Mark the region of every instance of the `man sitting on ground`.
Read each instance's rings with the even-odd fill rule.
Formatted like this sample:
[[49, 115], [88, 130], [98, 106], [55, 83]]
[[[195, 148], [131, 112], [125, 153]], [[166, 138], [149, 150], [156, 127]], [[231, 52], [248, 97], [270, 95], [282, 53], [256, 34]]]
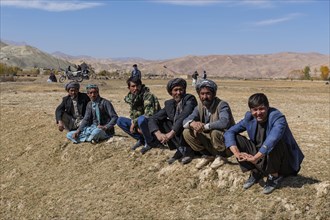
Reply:
[[[243, 186], [244, 190], [249, 188], [263, 178], [263, 176], [268, 176], [266, 183], [263, 189], [263, 194], [269, 194], [278, 187], [283, 176], [296, 175], [299, 171], [304, 156], [294, 138], [289, 128], [284, 115], [278, 110], [269, 106], [268, 98], [262, 92], [251, 95], [248, 101], [248, 105], [250, 109], [245, 115], [244, 119], [229, 129], [225, 134], [225, 144], [230, 149], [237, 159], [243, 172], [251, 171], [250, 176]], [[248, 139], [238, 134], [247, 130]]]
[[59, 131], [63, 131], [65, 129], [69, 131], [74, 130], [78, 128], [85, 114], [86, 107], [90, 99], [86, 93], [79, 93], [80, 86], [78, 82], [74, 82], [72, 81], [65, 85], [65, 89], [69, 94], [63, 98], [61, 103], [56, 109], [55, 114], [56, 118], [56, 122], [58, 126]]
[[114, 132], [114, 127], [118, 118], [117, 114], [111, 102], [99, 96], [99, 89], [97, 85], [88, 85], [86, 88], [88, 96], [90, 97], [90, 101], [87, 106], [85, 115], [79, 127], [76, 131], [72, 131], [67, 134], [67, 138], [75, 143], [86, 142], [90, 142], [93, 144], [99, 143], [98, 142], [109, 138], [113, 136]]
[[191, 114], [197, 104], [197, 100], [194, 96], [190, 94], [186, 94], [187, 83], [184, 79], [180, 78], [176, 78], [169, 81], [167, 85], [167, 89], [168, 93], [172, 96], [172, 99], [165, 101], [165, 107], [155, 114], [149, 118], [149, 128], [150, 132], [154, 134], [158, 141], [163, 144], [167, 143], [170, 149], [177, 149], [177, 150], [173, 157], [168, 160], [168, 163], [171, 164], [177, 160], [181, 160], [182, 164], [186, 164], [190, 162], [193, 158], [194, 154], [191, 148], [185, 141], [182, 135], [183, 129], [182, 124], [184, 119]]
[[138, 141], [135, 145], [131, 147], [131, 150], [134, 150], [143, 145], [141, 152], [143, 154], [152, 148], [155, 142], [155, 138], [151, 134], [148, 127], [148, 118], [160, 110], [160, 105], [156, 96], [150, 92], [149, 88], [145, 86], [139, 78], [135, 77], [130, 77], [127, 81], [129, 92], [124, 99], [126, 103], [130, 104], [130, 118], [122, 117], [118, 117], [117, 125], [126, 133]]
[[184, 128], [186, 128], [183, 133], [184, 138], [194, 151], [199, 151], [202, 155], [202, 159], [196, 166], [197, 170], [212, 162], [211, 167], [212, 169], [216, 169], [224, 163], [220, 160], [226, 161], [226, 158], [232, 155], [230, 151], [225, 148], [223, 136], [224, 132], [233, 125], [235, 124], [230, 107], [229, 107], [228, 103], [222, 100], [216, 96], [217, 90], [217, 85], [211, 80], [206, 79], [198, 82], [196, 86], [196, 90], [199, 96], [200, 101], [192, 113], [183, 122]]

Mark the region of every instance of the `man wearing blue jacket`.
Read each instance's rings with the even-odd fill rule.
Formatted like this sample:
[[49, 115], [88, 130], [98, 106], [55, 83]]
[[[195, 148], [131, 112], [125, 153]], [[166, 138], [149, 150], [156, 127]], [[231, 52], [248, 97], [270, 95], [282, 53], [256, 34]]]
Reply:
[[[279, 185], [284, 176], [297, 175], [304, 156], [293, 136], [290, 130], [284, 115], [278, 110], [269, 106], [268, 98], [262, 93], [256, 93], [249, 97], [248, 104], [250, 110], [240, 122], [233, 126], [224, 133], [226, 147], [230, 149], [237, 159], [243, 172], [251, 171], [250, 176], [243, 186], [244, 189], [248, 189], [254, 184], [258, 182], [265, 176], [267, 176], [267, 180], [263, 190], [263, 194], [268, 194], [274, 191]], [[238, 134], [247, 130], [248, 139]]]

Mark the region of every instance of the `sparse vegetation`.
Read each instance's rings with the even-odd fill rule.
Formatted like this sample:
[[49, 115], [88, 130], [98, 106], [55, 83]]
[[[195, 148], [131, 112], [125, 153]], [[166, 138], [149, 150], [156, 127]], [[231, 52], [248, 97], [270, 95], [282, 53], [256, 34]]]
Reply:
[[15, 75], [19, 72], [23, 70], [22, 69], [18, 67], [10, 66], [3, 63], [0, 63], [0, 75]]
[[16, 77], [18, 72], [22, 71], [21, 69], [17, 67], [9, 66], [3, 63], [0, 63], [0, 82], [15, 81], [17, 77]]
[[321, 79], [324, 80], [329, 80], [329, 67], [327, 66], [321, 66], [320, 69], [321, 75]]
[[304, 76], [303, 74], [303, 79], [308, 80], [312, 79], [311, 78], [310, 73], [311, 71], [309, 66], [305, 66], [304, 71], [303, 69]]

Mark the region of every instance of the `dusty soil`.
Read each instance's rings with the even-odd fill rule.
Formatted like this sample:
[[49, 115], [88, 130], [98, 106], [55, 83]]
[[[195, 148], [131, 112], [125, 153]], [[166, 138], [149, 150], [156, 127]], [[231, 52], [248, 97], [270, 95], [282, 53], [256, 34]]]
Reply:
[[[330, 187], [329, 165], [330, 161], [330, 87], [323, 82], [281, 81], [217, 81], [219, 88], [218, 95], [230, 103], [236, 121], [240, 120], [248, 109], [247, 100], [250, 95], [256, 92], [264, 92], [269, 98], [271, 105], [278, 108], [285, 114], [291, 129], [306, 156], [299, 176], [285, 178], [280, 188], [269, 195], [262, 195], [262, 186], [256, 185], [246, 191], [242, 189], [242, 184], [249, 174], [242, 174], [237, 164], [225, 164], [216, 171], [208, 167], [198, 171], [195, 166], [199, 159], [195, 159], [189, 164], [184, 166], [178, 163], [169, 165], [165, 162], [174, 152], [167, 149], [154, 149], [144, 155], [129, 150], [134, 141], [117, 128], [115, 137], [109, 141], [94, 145], [87, 143], [75, 145], [67, 141], [64, 133], [59, 132], [55, 125], [54, 110], [66, 93], [61, 83], [47, 84], [45, 79], [38, 79], [33, 82], [9, 82], [0, 84], [1, 88], [0, 171], [1, 194], [0, 207], [0, 219], [7, 219], [329, 219], [330, 213], [329, 191]], [[95, 81], [100, 87], [101, 95], [112, 101], [119, 116], [128, 116], [128, 106], [124, 103], [123, 98], [127, 91], [124, 80]], [[145, 80], [144, 82], [160, 99], [161, 103], [170, 98], [165, 89], [167, 80]], [[197, 94], [190, 85], [188, 91], [193, 94]], [[89, 82], [84, 80], [83, 87]]]

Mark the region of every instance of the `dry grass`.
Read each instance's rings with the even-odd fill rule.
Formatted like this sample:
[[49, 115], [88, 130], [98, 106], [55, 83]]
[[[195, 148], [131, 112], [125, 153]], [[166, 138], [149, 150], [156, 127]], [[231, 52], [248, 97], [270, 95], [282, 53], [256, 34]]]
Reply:
[[[116, 129], [117, 134], [111, 142], [104, 142], [97, 145], [86, 143], [75, 145], [66, 141], [65, 134], [58, 131], [54, 123], [54, 110], [65, 94], [62, 84], [47, 84], [45, 78], [31, 82], [15, 82], [1, 83], [1, 94], [0, 163], [1, 167], [0, 174], [1, 192], [0, 219], [225, 219], [329, 219], [330, 212], [329, 189], [330, 191], [329, 168], [330, 97], [329, 86], [322, 82], [282, 81], [236, 81], [232, 80], [218, 81], [219, 89], [218, 95], [230, 104], [237, 122], [247, 110], [247, 99], [252, 93], [263, 92], [268, 95], [271, 105], [280, 109], [286, 116], [292, 131], [306, 156], [299, 176], [285, 179], [280, 189], [269, 195], [262, 195], [261, 187], [256, 185], [244, 192], [241, 185], [248, 175], [241, 173], [238, 166], [227, 164], [215, 171], [209, 168], [198, 170], [194, 168], [198, 159], [185, 166], [175, 163], [170, 166], [165, 162], [174, 152], [164, 149], [154, 149], [142, 156], [137, 152], [131, 153], [128, 148], [135, 142], [119, 129]], [[127, 91], [125, 81], [93, 81], [100, 85], [101, 96], [111, 100], [119, 116], [128, 116], [128, 107], [122, 100]], [[169, 97], [166, 91], [166, 80], [148, 80], [144, 82], [160, 99], [162, 104]], [[187, 91], [196, 94], [190, 85]], [[90, 82], [84, 81], [83, 86]]]

